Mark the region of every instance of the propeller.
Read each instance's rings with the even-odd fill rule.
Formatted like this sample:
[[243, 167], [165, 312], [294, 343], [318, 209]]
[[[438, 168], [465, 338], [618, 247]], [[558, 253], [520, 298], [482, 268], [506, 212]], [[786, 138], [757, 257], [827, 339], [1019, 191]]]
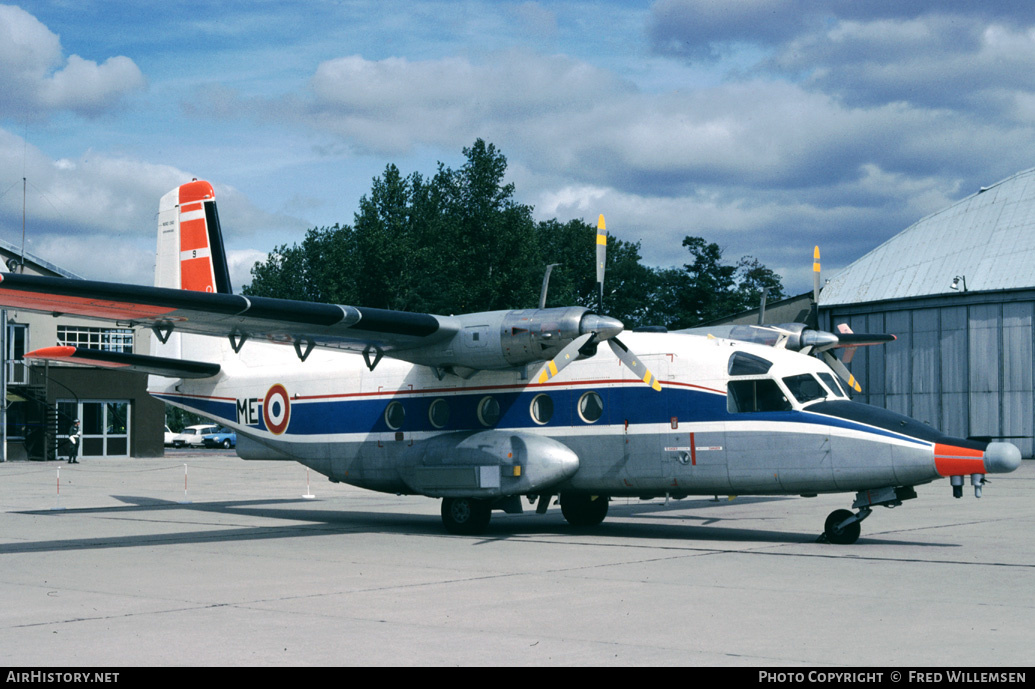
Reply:
[[[606, 341], [618, 359], [646, 384], [656, 391], [661, 391], [661, 386], [656, 377], [636, 355], [618, 339], [618, 334], [624, 331], [624, 325], [616, 319], [598, 314], [587, 313], [583, 316], [580, 326], [580, 335], [564, 347], [554, 358], [549, 361], [539, 375], [538, 381], [540, 385], [555, 376], [577, 358], [580, 350], [599, 342]], [[596, 271], [598, 298], [598, 310], [603, 312], [604, 277], [605, 273], [607, 238], [605, 220], [602, 214], [598, 218], [596, 241]]]
[[813, 297], [807, 324], [813, 328], [818, 328], [818, 303], [821, 287], [821, 274], [820, 251], [818, 245], [814, 247], [813, 276]]
[[595, 337], [596, 333], [590, 332], [579, 336], [563, 348], [553, 359], [549, 361], [540, 374], [538, 381], [541, 384], [555, 376], [577, 357], [579, 350]]
[[661, 386], [658, 380], [646, 366], [616, 337], [608, 339], [608, 343], [615, 355], [636, 375], [642, 378], [643, 382], [656, 391], [661, 391]]

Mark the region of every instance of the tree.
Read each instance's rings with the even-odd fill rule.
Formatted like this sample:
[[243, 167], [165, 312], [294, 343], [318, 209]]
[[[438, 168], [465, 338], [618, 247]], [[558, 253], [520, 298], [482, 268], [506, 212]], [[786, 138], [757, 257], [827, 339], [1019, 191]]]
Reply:
[[668, 324], [670, 328], [692, 327], [697, 324], [737, 313], [758, 305], [763, 288], [769, 288], [769, 298], [778, 299], [784, 296], [780, 277], [753, 257], [744, 256], [735, 266], [723, 263], [722, 249], [716, 244], [708, 242], [700, 237], [686, 236], [683, 242], [694, 261], [684, 265], [685, 276], [670, 271], [655, 273], [660, 283], [654, 292], [662, 301], [658, 311], [672, 319]]
[[[428, 179], [415, 172], [406, 177], [395, 165], [388, 164], [381, 176], [373, 179], [370, 192], [361, 197], [353, 224], [310, 229], [301, 244], [278, 246], [264, 262], [255, 264], [246, 294], [444, 314], [536, 307], [546, 264], [561, 263], [552, 276], [547, 306], [579, 305], [598, 310], [594, 241], [596, 227], [580, 219], [534, 221], [531, 207], [517, 202], [513, 183], [504, 183], [507, 160], [494, 146], [480, 139], [464, 150], [465, 164], [456, 170], [439, 163], [436, 174]], [[682, 268], [653, 269], [642, 264], [639, 245], [608, 236], [608, 245], [603, 313], [619, 319], [628, 327], [662, 324], [674, 330], [753, 307], [766, 286], [772, 299], [783, 297], [780, 277], [752, 257], [743, 257], [735, 266], [724, 263], [720, 246], [689, 235], [682, 241], [693, 259]]]

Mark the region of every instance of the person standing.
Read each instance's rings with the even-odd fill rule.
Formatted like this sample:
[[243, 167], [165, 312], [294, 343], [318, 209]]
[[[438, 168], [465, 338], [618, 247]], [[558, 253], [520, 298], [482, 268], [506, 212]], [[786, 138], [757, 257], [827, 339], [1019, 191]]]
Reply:
[[70, 445], [68, 464], [78, 463], [78, 454], [81, 437], [79, 420], [75, 419], [68, 433], [68, 437]]

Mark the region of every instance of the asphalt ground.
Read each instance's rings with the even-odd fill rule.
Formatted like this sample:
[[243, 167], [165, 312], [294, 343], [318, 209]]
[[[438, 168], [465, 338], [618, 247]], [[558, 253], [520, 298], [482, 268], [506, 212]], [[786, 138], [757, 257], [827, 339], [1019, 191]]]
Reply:
[[968, 485], [963, 499], [952, 499], [948, 480], [918, 488], [919, 497], [893, 510], [879, 509], [862, 525], [861, 540], [849, 547], [816, 542], [828, 512], [849, 506], [853, 497], [697, 499], [670, 501], [613, 500], [608, 520], [593, 531], [568, 528], [556, 506], [545, 515], [495, 513], [487, 534], [477, 537], [448, 536], [441, 526], [437, 499], [383, 495], [331, 483], [295, 463], [243, 461], [230, 452], [182, 451], [157, 459], [85, 459], [79, 464], [23, 462], [0, 464], [0, 666], [67, 667], [410, 665], [680, 665], [794, 667], [946, 668], [1028, 666], [1035, 654], [1035, 462], [991, 482], [978, 500]]

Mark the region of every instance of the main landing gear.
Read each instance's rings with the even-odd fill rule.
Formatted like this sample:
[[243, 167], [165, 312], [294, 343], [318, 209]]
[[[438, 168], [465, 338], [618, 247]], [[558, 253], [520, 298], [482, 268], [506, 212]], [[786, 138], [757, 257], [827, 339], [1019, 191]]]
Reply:
[[473, 498], [444, 498], [441, 507], [441, 513], [444, 526], [450, 533], [458, 535], [478, 535], [485, 531], [490, 521], [492, 508], [490, 502]]
[[[493, 508], [516, 513], [521, 512], [520, 502], [515, 495], [511, 504], [506, 502], [463, 497], [452, 498], [448, 497], [443, 499], [441, 505], [441, 513], [443, 524], [448, 532], [457, 535], [479, 535], [487, 529]], [[609, 499], [606, 495], [592, 495], [577, 493], [562, 493], [560, 497], [561, 511], [564, 517], [571, 526], [578, 528], [587, 528], [599, 525], [607, 516]], [[538, 496], [539, 506], [536, 511], [541, 514], [545, 513], [551, 499], [551, 495]]]
[[562, 515], [571, 526], [583, 528], [596, 526], [603, 522], [607, 514], [609, 498], [603, 495], [593, 495], [573, 493], [562, 493], [560, 499]]
[[861, 532], [861, 522], [872, 513], [872, 508], [879, 505], [890, 508], [901, 505], [904, 500], [916, 498], [917, 494], [911, 485], [903, 487], [890, 487], [858, 492], [852, 506], [860, 511], [854, 514], [849, 510], [843, 509], [832, 512], [826, 519], [823, 533], [817, 541], [849, 546], [857, 541]]

